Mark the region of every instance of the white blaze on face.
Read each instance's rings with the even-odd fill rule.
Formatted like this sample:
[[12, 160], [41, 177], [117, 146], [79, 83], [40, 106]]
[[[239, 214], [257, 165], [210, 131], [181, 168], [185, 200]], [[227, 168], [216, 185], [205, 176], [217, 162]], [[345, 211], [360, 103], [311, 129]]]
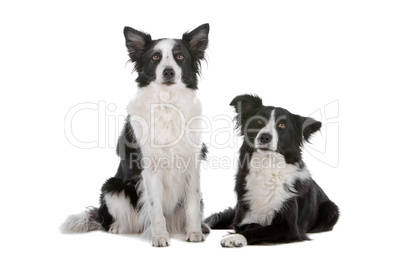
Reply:
[[276, 124], [275, 109], [273, 109], [271, 113], [270, 118], [268, 122], [265, 127], [261, 129], [257, 136], [255, 140], [256, 147], [258, 147], [262, 145], [259, 141], [259, 138], [261, 134], [266, 133], [270, 134], [272, 137], [272, 139], [269, 144], [267, 148], [270, 150], [275, 151], [277, 150], [278, 142], [278, 133], [276, 128]]
[[166, 39], [159, 41], [154, 48], [155, 52], [159, 52], [161, 55], [161, 60], [157, 67], [155, 71], [156, 75], [156, 82], [161, 85], [164, 81], [163, 72], [166, 69], [173, 69], [175, 73], [174, 79], [173, 83], [177, 83], [182, 80], [181, 79], [181, 69], [180, 67], [175, 60], [173, 53], [173, 49], [175, 45], [175, 40], [171, 39]]

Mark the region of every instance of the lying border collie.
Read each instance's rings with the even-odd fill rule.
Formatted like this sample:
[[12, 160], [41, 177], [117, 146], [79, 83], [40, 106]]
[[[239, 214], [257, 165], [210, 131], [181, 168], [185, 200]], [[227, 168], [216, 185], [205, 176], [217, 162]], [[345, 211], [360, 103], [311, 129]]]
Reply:
[[230, 208], [222, 212], [211, 215], [204, 222], [213, 229], [225, 229], [234, 228], [236, 233], [224, 237], [221, 241], [222, 247], [240, 247], [248, 244], [267, 243], [284, 243], [307, 240], [306, 233], [318, 232], [331, 230], [338, 220], [339, 214], [338, 208], [326, 195], [320, 187], [316, 184], [302, 160], [301, 147], [304, 141], [308, 141], [312, 134], [321, 129], [321, 122], [315, 121], [314, 119], [293, 114], [282, 108], [262, 105], [262, 101], [258, 96], [248, 95], [241, 95], [233, 99], [230, 105], [235, 107], [237, 114], [237, 126], [244, 138], [240, 151], [238, 171], [236, 177], [237, 204], [234, 209]]
[[209, 24], [203, 24], [192, 31], [183, 34], [182, 39], [166, 39], [152, 40], [150, 35], [129, 27], [123, 28], [129, 56], [138, 74], [136, 81], [139, 87], [137, 94], [127, 107], [128, 113], [125, 126], [119, 138], [117, 152], [121, 160], [116, 175], [106, 181], [101, 190], [100, 208], [91, 208], [78, 215], [71, 215], [61, 227], [62, 232], [83, 232], [100, 229], [105, 229], [112, 233], [143, 233], [149, 237], [153, 246], [165, 247], [169, 245], [169, 233], [182, 233], [186, 235], [186, 240], [192, 242], [205, 241], [204, 233], [209, 233], [209, 228], [202, 223], [202, 203], [200, 189], [200, 169], [199, 162], [205, 156], [206, 150], [201, 141], [201, 135], [196, 129], [201, 129], [200, 120], [194, 120], [201, 115], [201, 104], [197, 96], [197, 77], [200, 73], [200, 65], [208, 45]]

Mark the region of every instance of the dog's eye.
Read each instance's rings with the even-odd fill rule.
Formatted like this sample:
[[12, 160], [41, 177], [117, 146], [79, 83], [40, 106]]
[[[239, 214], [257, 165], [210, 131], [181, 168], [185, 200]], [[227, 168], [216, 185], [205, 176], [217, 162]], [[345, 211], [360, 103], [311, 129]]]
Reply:
[[264, 121], [260, 119], [258, 120], [257, 121], [258, 126], [259, 125], [263, 125]]
[[181, 61], [182, 59], [183, 61], [184, 57], [182, 54], [178, 54], [176, 57], [177, 59]]
[[278, 124], [278, 128], [282, 129], [286, 129], [286, 123], [282, 122]]
[[155, 61], [159, 60], [160, 59], [160, 55], [157, 53], [153, 55], [152, 59]]

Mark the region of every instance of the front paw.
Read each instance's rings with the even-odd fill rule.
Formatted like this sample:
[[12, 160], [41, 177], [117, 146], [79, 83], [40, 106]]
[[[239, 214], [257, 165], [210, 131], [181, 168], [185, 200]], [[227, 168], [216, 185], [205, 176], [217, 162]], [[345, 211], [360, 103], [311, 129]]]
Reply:
[[224, 247], [242, 247], [247, 245], [247, 240], [243, 235], [239, 234], [232, 234], [234, 235], [229, 235], [225, 237], [221, 240], [221, 246]]
[[187, 236], [186, 241], [191, 242], [201, 242], [205, 241], [205, 237], [202, 232], [190, 232], [192, 233], [188, 233]]
[[118, 222], [114, 222], [110, 227], [108, 231], [110, 233], [114, 234], [118, 234], [122, 233], [122, 229], [119, 223]]
[[153, 236], [151, 243], [153, 247], [165, 247], [169, 246], [169, 238], [165, 236], [155, 236], [154, 238]]

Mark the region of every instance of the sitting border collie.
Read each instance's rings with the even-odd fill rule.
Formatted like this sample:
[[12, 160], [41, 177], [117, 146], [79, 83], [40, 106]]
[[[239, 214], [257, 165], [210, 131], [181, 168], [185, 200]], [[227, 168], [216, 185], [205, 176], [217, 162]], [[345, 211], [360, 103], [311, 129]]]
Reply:
[[139, 87], [136, 97], [127, 106], [128, 114], [124, 128], [118, 141], [117, 152], [120, 162], [116, 175], [106, 181], [101, 190], [100, 208], [91, 208], [78, 215], [71, 215], [61, 227], [62, 232], [83, 232], [100, 229], [105, 229], [112, 233], [142, 233], [149, 237], [153, 246], [164, 247], [169, 245], [169, 233], [183, 233], [189, 242], [200, 242], [205, 240], [204, 234], [209, 232], [209, 228], [202, 223], [202, 203], [200, 189], [200, 161], [205, 157], [206, 149], [201, 141], [200, 120], [194, 120], [201, 115], [201, 104], [197, 96], [197, 85], [201, 62], [205, 56], [205, 51], [208, 45], [209, 24], [203, 24], [192, 31], [184, 33], [181, 39], [163, 39], [153, 40], [149, 34], [127, 27], [123, 28], [129, 56], [138, 74], [136, 81]]
[[284, 243], [307, 240], [306, 233], [318, 232], [331, 230], [338, 220], [339, 214], [338, 208], [327, 196], [311, 177], [310, 173], [303, 162], [301, 148], [304, 141], [308, 141], [312, 134], [321, 129], [321, 122], [315, 121], [314, 119], [293, 114], [282, 108], [262, 105], [262, 100], [257, 96], [249, 95], [241, 95], [233, 99], [230, 105], [235, 107], [237, 126], [244, 138], [240, 151], [235, 190], [237, 194], [237, 204], [234, 209], [230, 208], [222, 212], [212, 215], [203, 222], [213, 229], [225, 229], [234, 228], [236, 233], [224, 237], [221, 241], [222, 247], [240, 247], [248, 244], [269, 243]]

